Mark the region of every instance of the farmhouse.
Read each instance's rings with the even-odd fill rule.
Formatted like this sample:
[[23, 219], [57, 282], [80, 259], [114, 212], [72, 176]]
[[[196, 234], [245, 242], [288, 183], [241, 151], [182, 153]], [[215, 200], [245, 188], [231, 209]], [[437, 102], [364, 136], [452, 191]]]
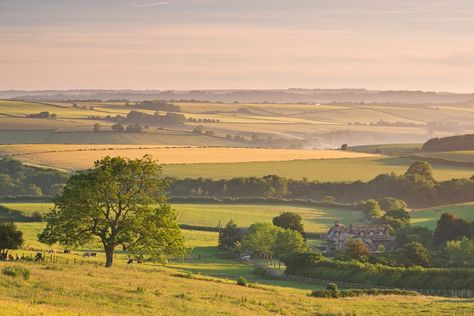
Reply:
[[363, 241], [370, 253], [375, 253], [382, 245], [386, 251], [391, 251], [395, 246], [395, 237], [389, 234], [389, 231], [384, 226], [378, 225], [352, 225], [346, 226], [336, 221], [335, 225], [329, 230], [326, 236], [326, 252], [332, 252], [344, 249], [347, 240], [354, 239]]

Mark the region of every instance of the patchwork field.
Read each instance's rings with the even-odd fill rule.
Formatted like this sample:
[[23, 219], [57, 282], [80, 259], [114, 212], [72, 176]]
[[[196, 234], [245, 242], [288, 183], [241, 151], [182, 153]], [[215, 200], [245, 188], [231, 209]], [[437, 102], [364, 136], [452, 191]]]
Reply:
[[[343, 143], [360, 144], [399, 142], [423, 142], [431, 136], [444, 136], [453, 132], [446, 131], [427, 131], [425, 124], [431, 121], [454, 119], [463, 122], [470, 122], [474, 117], [474, 112], [463, 106], [450, 106], [442, 107], [390, 105], [384, 104], [349, 104], [345, 105], [305, 104], [277, 104], [273, 103], [263, 104], [192, 102], [177, 102], [186, 118], [198, 120], [177, 128], [188, 132], [200, 124], [206, 131], [210, 131], [221, 137], [228, 135], [238, 135], [250, 138], [254, 133], [262, 137], [273, 137], [298, 140], [306, 139], [308, 147], [325, 148], [334, 148]], [[137, 108], [134, 103], [128, 104], [121, 102], [77, 102], [76, 107], [67, 102], [42, 103], [2, 100], [0, 106], [0, 143], [6, 144], [25, 143], [79, 143], [92, 144], [96, 143], [111, 144], [174, 144], [163, 135], [162, 143], [148, 138], [130, 137], [123, 135], [113, 138], [108, 135], [91, 139], [84, 135], [69, 138], [60, 132], [80, 132], [92, 131], [94, 123], [99, 122], [107, 130], [112, 122], [102, 120], [108, 115], [113, 116], [118, 115], [125, 116], [134, 109], [151, 115], [154, 111]], [[58, 119], [27, 119], [27, 115], [46, 111], [58, 115]], [[27, 132], [33, 130], [48, 130], [55, 133], [31, 135]], [[7, 130], [17, 130], [21, 135], [7, 134]], [[191, 145], [207, 145], [196, 140]]]

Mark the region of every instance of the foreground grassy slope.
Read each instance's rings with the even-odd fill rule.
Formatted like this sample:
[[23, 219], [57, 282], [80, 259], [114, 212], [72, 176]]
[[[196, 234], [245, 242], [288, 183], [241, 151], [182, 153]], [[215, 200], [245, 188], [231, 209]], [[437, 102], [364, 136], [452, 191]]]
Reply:
[[[247, 288], [238, 286], [229, 281], [214, 279], [199, 280], [176, 277], [176, 270], [155, 266], [128, 266], [118, 265], [108, 270], [90, 265], [30, 264], [19, 264], [31, 270], [31, 278], [27, 280], [0, 275], [0, 302], [2, 306], [0, 314], [7, 315], [150, 315], [330, 315], [346, 314], [367, 315], [460, 315], [473, 310], [474, 304], [464, 300], [424, 297], [383, 297], [344, 299], [343, 303], [337, 300], [312, 298], [307, 296], [308, 291], [266, 286], [255, 288]], [[2, 261], [0, 268], [10, 264]]]

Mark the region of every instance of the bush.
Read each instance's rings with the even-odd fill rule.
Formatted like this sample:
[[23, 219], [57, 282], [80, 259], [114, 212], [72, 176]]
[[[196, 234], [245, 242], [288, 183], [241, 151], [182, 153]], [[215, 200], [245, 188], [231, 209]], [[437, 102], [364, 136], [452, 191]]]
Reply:
[[340, 290], [342, 291], [336, 290], [327, 289], [325, 290], [316, 290], [311, 292], [310, 296], [314, 297], [325, 298], [341, 298], [363, 296], [375, 296], [388, 295], [411, 296], [416, 296], [420, 294], [416, 292], [398, 289], [356, 289]]
[[333, 283], [329, 283], [326, 288], [326, 290], [331, 291], [338, 291], [338, 288], [337, 284]]
[[236, 284], [238, 285], [247, 287], [248, 285], [249, 287], [249, 283], [248, 281], [245, 277], [241, 276], [237, 279]]
[[7, 276], [16, 277], [22, 277], [26, 280], [29, 279], [30, 275], [30, 271], [27, 269], [22, 267], [16, 266], [5, 266], [2, 270], [2, 274]]

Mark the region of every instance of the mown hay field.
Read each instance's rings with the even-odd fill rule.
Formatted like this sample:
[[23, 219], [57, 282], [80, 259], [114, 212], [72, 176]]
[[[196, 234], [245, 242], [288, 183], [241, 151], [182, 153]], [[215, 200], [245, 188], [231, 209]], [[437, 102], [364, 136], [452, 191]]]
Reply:
[[112, 147], [106, 145], [90, 147], [83, 146], [50, 145], [46, 148], [40, 145], [18, 146], [0, 146], [0, 152], [7, 153], [24, 162], [34, 164], [69, 170], [83, 169], [93, 166], [93, 162], [105, 156], [122, 156], [132, 158], [138, 158], [148, 154], [158, 159], [160, 163], [165, 164], [223, 163], [247, 162], [256, 161], [278, 161], [320, 159], [330, 159], [374, 157], [370, 154], [335, 150], [301, 150], [279, 149], [247, 148], [238, 148], [222, 147], [218, 148], [176, 147], [171, 148], [157, 147], [147, 147], [141, 148], [136, 146], [128, 148]]
[[[305, 178], [322, 182], [344, 182], [361, 180], [362, 181], [368, 181], [380, 174], [393, 172], [397, 174], [404, 174], [413, 160], [395, 157], [374, 157], [370, 158], [332, 159], [322, 159], [287, 161], [252, 162], [232, 163], [206, 164], [183, 164], [165, 165], [164, 168], [165, 173], [180, 178], [188, 177], [193, 178], [201, 177], [219, 179], [227, 179], [235, 177], [246, 177], [253, 176], [260, 177], [271, 174], [276, 174], [280, 176], [295, 179], [301, 179]], [[455, 178], [469, 178], [474, 174], [474, 170], [469, 167], [463, 167], [438, 164], [432, 164], [435, 178], [439, 181]]]

